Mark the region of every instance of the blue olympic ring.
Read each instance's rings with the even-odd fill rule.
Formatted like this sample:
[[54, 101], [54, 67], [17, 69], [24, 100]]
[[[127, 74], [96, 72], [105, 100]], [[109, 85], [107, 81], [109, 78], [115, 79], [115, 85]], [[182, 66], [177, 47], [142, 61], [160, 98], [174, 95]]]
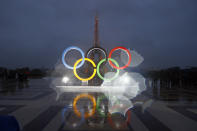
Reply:
[[85, 60], [85, 56], [83, 51], [79, 48], [75, 46], [71, 46], [67, 48], [66, 48], [63, 53], [62, 56], [62, 61], [65, 67], [69, 68], [67, 69], [71, 69], [75, 68], [69, 65], [65, 62], [65, 57], [66, 53], [69, 53], [67, 52], [74, 49], [80, 52], [82, 56], [82, 61], [76, 68], [78, 69], [79, 68], [84, 64]]
[[[68, 110], [72, 110], [72, 107], [71, 106], [67, 106], [63, 108], [62, 113], [62, 120], [63, 124], [67, 124], [65, 125], [69, 126], [73, 128], [74, 127], [70, 125], [73, 125], [67, 122], [65, 122], [65, 112], [70, 111]], [[78, 123], [74, 126], [77, 127], [81, 125], [85, 120], [85, 114], [84, 109], [80, 109], [81, 115], [81, 121], [80, 119], [79, 123]]]

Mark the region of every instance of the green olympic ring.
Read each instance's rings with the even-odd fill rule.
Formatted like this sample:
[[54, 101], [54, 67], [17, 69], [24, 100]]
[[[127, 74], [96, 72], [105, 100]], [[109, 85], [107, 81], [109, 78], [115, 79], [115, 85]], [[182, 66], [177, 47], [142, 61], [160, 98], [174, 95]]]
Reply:
[[[117, 71], [115, 75], [113, 76], [115, 77], [109, 78], [103, 78], [105, 77], [101, 76], [100, 71], [99, 69], [101, 64], [107, 60], [105, 59], [103, 59], [98, 63], [97, 68], [97, 74], [99, 77], [101, 79], [105, 81], [110, 82], [110, 81], [115, 79], [119, 74], [119, 69], [117, 69]], [[116, 66], [119, 67], [119, 65], [114, 59], [110, 58], [108, 58], [108, 62], [109, 60], [112, 61], [114, 63], [115, 63]]]

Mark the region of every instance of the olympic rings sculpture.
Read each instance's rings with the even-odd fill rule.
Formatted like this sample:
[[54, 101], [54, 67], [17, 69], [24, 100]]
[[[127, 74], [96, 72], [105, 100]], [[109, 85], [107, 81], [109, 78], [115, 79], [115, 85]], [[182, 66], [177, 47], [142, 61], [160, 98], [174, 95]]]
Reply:
[[111, 58], [113, 52], [119, 49], [123, 50], [124, 51], [128, 54], [129, 58], [128, 62], [125, 66], [119, 67], [115, 66], [111, 61], [109, 61], [110, 65], [116, 69], [124, 69], [130, 65], [131, 61], [131, 54], [129, 50], [124, 47], [117, 47], [113, 49], [112, 49], [109, 54], [109, 58]]
[[[96, 74], [97, 74], [99, 78], [105, 81], [111, 81], [118, 77], [120, 68], [121, 69], [124, 69], [128, 67], [131, 63], [131, 54], [130, 52], [127, 48], [123, 47], [119, 47], [113, 48], [110, 52], [108, 58], [105, 50], [99, 47], [96, 47], [90, 48], [85, 56], [83, 51], [79, 48], [75, 46], [69, 46], [71, 47], [66, 48], [63, 53], [62, 56], [62, 62], [65, 67], [69, 69], [72, 69], [74, 74], [76, 78], [82, 81], [88, 81], [94, 78]], [[96, 100], [93, 95], [87, 94], [81, 94], [77, 96], [76, 96], [73, 101], [73, 107], [65, 107], [62, 112], [62, 119], [64, 124], [70, 125], [70, 123], [69, 122], [65, 122], [65, 112], [69, 111], [70, 109], [74, 109], [73, 110], [76, 115], [77, 116], [82, 118], [80, 120], [77, 124], [76, 122], [76, 126], [82, 125], [80, 124], [83, 123], [85, 119], [90, 117], [94, 115], [96, 111], [97, 110], [101, 116], [106, 117], [107, 117], [108, 121], [111, 126], [115, 128], [119, 128], [120, 127], [116, 127], [112, 120], [112, 118], [111, 116], [118, 112], [112, 113], [112, 114], [108, 112], [106, 113], [101, 111], [100, 106], [101, 101], [107, 97], [99, 97], [96, 102]], [[121, 50], [127, 53], [128, 57], [128, 61], [126, 65], [120, 67], [117, 61], [112, 58], [112, 54], [117, 50]], [[93, 67], [93, 72], [91, 76], [87, 78], [83, 78], [78, 75], [77, 70], [78, 69], [83, 66], [85, 62], [90, 62]], [[112, 68], [116, 69], [116, 72], [114, 76], [111, 77], [113, 78], [105, 78], [101, 75], [100, 70], [101, 65], [107, 61]], [[74, 66], [70, 66], [65, 60], [65, 58], [66, 54], [70, 52], [72, 50], [76, 50], [80, 52], [81, 56], [81, 58], [75, 61]], [[77, 102], [82, 98], [87, 98], [91, 101], [93, 105], [91, 110], [90, 112], [86, 112], [83, 110], [78, 110], [77, 106]], [[100, 60], [96, 66], [95, 62], [90, 58], [91, 51], [92, 53], [94, 51], [99, 51], [103, 53], [105, 57], [106, 58], [102, 59], [100, 57]], [[126, 124], [128, 124], [131, 118], [130, 117], [131, 111], [129, 111], [125, 114], [124, 115], [127, 121], [122, 123], [121, 127], [125, 127]], [[126, 116], [127, 114], [127, 118]]]
[[[62, 62], [66, 68], [74, 70], [73, 71], [73, 72], [76, 77], [77, 78], [82, 81], [88, 81], [94, 78], [97, 72], [98, 77], [103, 80], [108, 81], [114, 80], [119, 74], [119, 69], [124, 69], [128, 67], [130, 65], [131, 61], [131, 54], [129, 50], [127, 48], [123, 47], [117, 47], [112, 49], [109, 54], [108, 58], [107, 59], [106, 55], [107, 57], [106, 52], [104, 49], [97, 47], [91, 48], [86, 55], [87, 58], [85, 58], [84, 53], [81, 49], [75, 46], [71, 46], [67, 48], [66, 48], [63, 53], [62, 56]], [[104, 78], [100, 73], [100, 67], [102, 63], [106, 61], [106, 60], [108, 61], [111, 67], [116, 69], [117, 70], [115, 76], [109, 79], [110, 78]], [[93, 73], [90, 77], [86, 78], [81, 78], [77, 73], [76, 69], [82, 67], [85, 62], [86, 61], [87, 61], [91, 63], [93, 65], [94, 69]], [[116, 60], [115, 60], [111, 58], [114, 51], [119, 50], [119, 49], [125, 51], [127, 53], [128, 57], [128, 62], [125, 66], [119, 67], [119, 65]], [[80, 52], [82, 57], [82, 58], [76, 61], [73, 67], [67, 64], [65, 60], [65, 57], [68, 52], [72, 50], [76, 50]], [[97, 50], [102, 51], [105, 56], [105, 58], [100, 61], [96, 67], [96, 65], [92, 59], [88, 58], [90, 53], [95, 50]]]
[[[76, 70], [78, 63], [82, 61], [82, 58], [80, 59], [75, 62], [73, 72], [74, 70], [74, 74], [79, 80], [83, 81], [87, 81], [90, 80], [94, 77], [96, 73], [96, 69], [95, 69], [94, 70], [93, 74], [88, 78], [83, 78], [79, 77]], [[85, 60], [90, 62], [93, 66], [93, 67], [96, 68], [96, 66], [94, 62], [90, 59], [89, 58], [85, 58]]]
[[76, 67], [79, 68], [84, 64], [85, 60], [85, 56], [83, 51], [79, 48], [75, 46], [71, 46], [67, 48], [66, 48], [63, 53], [62, 57], [62, 61], [65, 67], [67, 67], [69, 69], [73, 69], [73, 67], [72, 67], [65, 62], [65, 57], [66, 55], [69, 51], [75, 49], [73, 50], [77, 50], [81, 53], [82, 57], [82, 62]]
[[[103, 77], [102, 75], [101, 77], [100, 70], [99, 69], [101, 68], [99, 68], [101, 64], [105, 61], [107, 60], [105, 59], [103, 59], [98, 63], [97, 68], [97, 74], [100, 78], [101, 79], [106, 81], [110, 81], [116, 78], [119, 74], [119, 69], [117, 69], [117, 71], [115, 75], [113, 75], [115, 76], [109, 79], [108, 77], [108, 79]], [[108, 58], [108, 61], [113, 61], [111, 62], [115, 63], [116, 66], [119, 67], [119, 65], [114, 59], [110, 58]]]
[[107, 54], [105, 50], [103, 48], [97, 47], [92, 47], [94, 48], [90, 48], [87, 52], [86, 57], [89, 58], [89, 56], [91, 53], [91, 52], [95, 51], [99, 51], [103, 53], [105, 57], [105, 60], [107, 58]]

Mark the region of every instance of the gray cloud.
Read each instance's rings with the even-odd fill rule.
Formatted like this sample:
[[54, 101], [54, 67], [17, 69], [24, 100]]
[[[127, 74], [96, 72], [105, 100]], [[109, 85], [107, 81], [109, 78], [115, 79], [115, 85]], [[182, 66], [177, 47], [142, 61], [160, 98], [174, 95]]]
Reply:
[[76, 45], [80, 47], [85, 51], [93, 45], [93, 39], [94, 17], [96, 11], [98, 11], [100, 24], [99, 30], [101, 45], [109, 50], [114, 47], [120, 45], [137, 50], [145, 59], [144, 63], [140, 66], [145, 67], [152, 67], [185, 66], [197, 66], [196, 58], [197, 40], [197, 21], [196, 14], [197, 10], [194, 6], [197, 4], [196, 0], [111, 0], [28, 0], [20, 0], [16, 1], [12, 0], [2, 0], [0, 3], [0, 66], [6, 66], [12, 68], [22, 66], [39, 67], [43, 66], [50, 67], [54, 65], [64, 49], [65, 48], [70, 45]]

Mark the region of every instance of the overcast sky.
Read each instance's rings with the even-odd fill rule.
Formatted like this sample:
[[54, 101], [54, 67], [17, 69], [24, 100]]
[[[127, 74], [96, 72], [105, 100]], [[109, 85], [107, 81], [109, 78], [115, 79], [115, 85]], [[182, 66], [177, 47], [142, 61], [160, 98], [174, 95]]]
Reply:
[[197, 66], [197, 7], [197, 0], [0, 0], [0, 66], [11, 68], [27, 66], [32, 67], [53, 67], [61, 56], [63, 50], [70, 45], [76, 45], [86, 51], [93, 46], [94, 18], [97, 10], [99, 17], [99, 31], [101, 47], [105, 47], [108, 51], [117, 46], [124, 46], [135, 50], [143, 56], [145, 60], [141, 66], [147, 68], [151, 67], [162, 68], [173, 66], [179, 66], [183, 67], [190, 66]]

